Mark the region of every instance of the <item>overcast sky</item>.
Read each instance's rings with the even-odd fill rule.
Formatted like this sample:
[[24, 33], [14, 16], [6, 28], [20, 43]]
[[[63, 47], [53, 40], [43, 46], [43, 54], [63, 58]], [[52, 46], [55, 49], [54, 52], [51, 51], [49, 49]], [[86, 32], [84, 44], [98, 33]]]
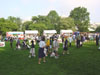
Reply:
[[72, 10], [76, 7], [82, 6], [87, 8], [88, 10], [89, 13], [90, 11], [90, 20], [93, 24], [95, 22], [100, 23], [100, 0], [0, 0], [0, 18], [2, 17], [7, 18], [8, 16], [12, 16], [19, 17], [25, 20], [29, 20], [32, 16], [42, 15], [46, 15], [48, 14], [50, 10], [56, 10], [59, 15], [60, 16], [64, 16], [62, 17], [69, 16], [71, 10]]

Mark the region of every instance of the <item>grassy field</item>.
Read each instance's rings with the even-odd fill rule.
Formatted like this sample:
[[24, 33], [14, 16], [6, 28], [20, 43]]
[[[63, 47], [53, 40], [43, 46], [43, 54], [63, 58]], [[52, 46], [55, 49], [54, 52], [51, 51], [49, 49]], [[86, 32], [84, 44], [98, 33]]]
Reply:
[[[59, 48], [59, 52], [60, 56], [59, 59], [49, 58], [51, 57], [46, 57], [46, 61], [48, 62], [44, 63], [41, 63], [41, 65], [38, 65], [38, 57], [32, 58], [28, 58], [29, 52], [29, 50], [14, 50], [14, 48], [10, 48], [9, 43], [10, 42], [6, 42], [6, 47], [2, 48], [0, 48], [0, 75], [100, 75], [100, 51], [96, 48], [98, 48], [95, 44], [94, 42], [88, 42], [84, 44], [84, 46], [78, 49], [75, 47], [74, 43], [73, 43], [71, 48], [69, 48], [70, 52], [70, 54], [68, 55], [62, 55], [62, 45], [60, 45], [61, 47]], [[38, 48], [36, 45], [36, 53], [38, 53]]]

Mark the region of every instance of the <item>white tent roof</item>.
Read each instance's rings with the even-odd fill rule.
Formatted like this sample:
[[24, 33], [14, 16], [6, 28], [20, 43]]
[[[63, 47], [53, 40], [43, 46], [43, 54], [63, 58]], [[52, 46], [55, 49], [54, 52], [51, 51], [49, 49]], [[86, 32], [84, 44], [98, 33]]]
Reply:
[[71, 30], [61, 30], [60, 33], [73, 33], [73, 31]]
[[38, 34], [38, 30], [25, 30], [25, 34]]
[[57, 33], [57, 31], [55, 30], [44, 30], [43, 34], [44, 32], [44, 34], [49, 33]]
[[25, 34], [23, 32], [13, 31], [11, 32], [6, 32], [9, 34]]

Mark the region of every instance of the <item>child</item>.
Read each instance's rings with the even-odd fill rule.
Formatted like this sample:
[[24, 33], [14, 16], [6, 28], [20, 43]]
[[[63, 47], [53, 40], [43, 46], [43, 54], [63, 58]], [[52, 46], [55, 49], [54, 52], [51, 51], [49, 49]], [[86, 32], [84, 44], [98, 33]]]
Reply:
[[66, 51], [68, 55], [69, 53], [68, 46], [68, 42], [67, 37], [63, 45], [64, 50], [63, 51], [63, 55], [64, 55]]
[[31, 58], [31, 56], [34, 56], [35, 58], [35, 48], [34, 41], [32, 39], [31, 44], [32, 42], [31, 47], [29, 58]]

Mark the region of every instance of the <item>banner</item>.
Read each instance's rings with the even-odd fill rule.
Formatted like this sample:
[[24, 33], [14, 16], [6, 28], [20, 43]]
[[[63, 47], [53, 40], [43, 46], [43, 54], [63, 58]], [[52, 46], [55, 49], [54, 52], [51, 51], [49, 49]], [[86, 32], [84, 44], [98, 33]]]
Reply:
[[5, 47], [5, 42], [0, 42], [0, 47]]

